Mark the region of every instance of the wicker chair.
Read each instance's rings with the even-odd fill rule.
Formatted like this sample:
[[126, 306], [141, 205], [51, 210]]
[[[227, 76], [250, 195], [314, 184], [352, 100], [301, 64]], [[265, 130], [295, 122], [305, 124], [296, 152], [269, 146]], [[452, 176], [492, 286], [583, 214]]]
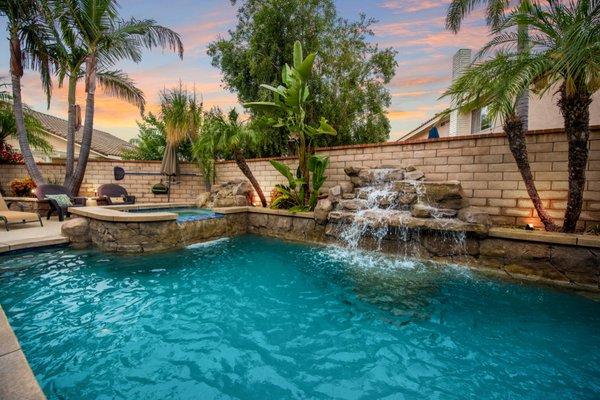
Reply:
[[[112, 205], [131, 204], [135, 204], [137, 198], [128, 194], [127, 190], [123, 187], [119, 185], [115, 184], [104, 184], [97, 188], [97, 204], [101, 206], [104, 205]], [[117, 201], [114, 199], [118, 199]]]
[[73, 205], [72, 207], [81, 207], [86, 205], [87, 198], [83, 197], [77, 197], [71, 196], [67, 188], [61, 185], [46, 184], [38, 186], [36, 190], [36, 196], [38, 200], [48, 201], [50, 206], [47, 215], [48, 220], [54, 212], [58, 215], [59, 221], [63, 221], [65, 217], [69, 217], [70, 215], [67, 207], [62, 207], [55, 201], [57, 200], [47, 198], [47, 195], [56, 195], [63, 194], [69, 196]]

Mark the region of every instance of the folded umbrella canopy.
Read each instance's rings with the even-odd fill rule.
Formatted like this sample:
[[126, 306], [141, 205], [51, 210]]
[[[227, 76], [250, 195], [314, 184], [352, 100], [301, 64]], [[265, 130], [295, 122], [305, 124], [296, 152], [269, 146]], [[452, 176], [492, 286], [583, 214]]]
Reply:
[[170, 189], [172, 177], [176, 176], [180, 174], [178, 161], [177, 156], [177, 146], [170, 143], [168, 143], [165, 148], [165, 153], [164, 151], [161, 167], [161, 173], [166, 176], [167, 176], [169, 189], [168, 192], [168, 202], [170, 201], [171, 187]]

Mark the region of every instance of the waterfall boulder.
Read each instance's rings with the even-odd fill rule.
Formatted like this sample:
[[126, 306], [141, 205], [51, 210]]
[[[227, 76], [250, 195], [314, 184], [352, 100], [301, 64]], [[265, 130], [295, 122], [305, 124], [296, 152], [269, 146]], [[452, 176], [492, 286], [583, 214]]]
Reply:
[[427, 205], [420, 203], [416, 203], [418, 204], [413, 205], [411, 210], [411, 214], [413, 217], [422, 218], [430, 218], [432, 215], [433, 208]]
[[320, 224], [324, 224], [327, 222], [329, 214], [333, 207], [332, 201], [326, 198], [319, 200], [316, 206], [314, 211], [315, 217], [316, 222]]
[[415, 170], [411, 171], [407, 171], [404, 176], [405, 179], [409, 181], [418, 181], [424, 179], [425, 176], [423, 172], [419, 170]]
[[458, 211], [458, 219], [465, 222], [474, 224], [478, 224], [486, 226], [491, 226], [491, 221], [489, 215], [480, 209], [475, 207], [469, 206]]

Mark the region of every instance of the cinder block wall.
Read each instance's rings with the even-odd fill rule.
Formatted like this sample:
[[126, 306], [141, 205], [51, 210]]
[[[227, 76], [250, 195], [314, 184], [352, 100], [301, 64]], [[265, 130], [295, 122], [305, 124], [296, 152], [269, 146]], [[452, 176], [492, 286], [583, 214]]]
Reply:
[[[165, 177], [157, 175], [126, 175], [122, 181], [115, 181], [113, 172], [114, 166], [121, 166], [126, 172], [147, 172], [160, 173], [161, 162], [143, 161], [90, 160], [87, 165], [85, 177], [79, 195], [90, 197], [94, 197], [99, 186], [106, 183], [117, 183], [125, 187], [130, 194], [137, 196], [138, 202], [167, 202], [167, 195], [155, 195], [151, 193], [151, 187]], [[177, 184], [172, 185], [171, 196], [171, 202], [188, 201], [194, 201], [200, 192], [204, 190], [203, 176], [181, 176]], [[0, 183], [7, 194], [10, 194], [9, 182], [16, 178], [23, 178], [27, 176], [24, 165], [0, 165]], [[51, 183], [62, 183], [65, 171], [64, 164], [58, 164], [42, 163], [40, 167], [45, 178]], [[181, 173], [192, 173], [200, 175], [200, 171], [195, 163], [181, 163]]]
[[[347, 179], [343, 169], [347, 166], [413, 165], [425, 172], [429, 180], [460, 180], [472, 204], [483, 208], [492, 215], [495, 223], [505, 225], [532, 223], [539, 226], [539, 222], [507, 144], [506, 139], [501, 133], [463, 137], [442, 138], [437, 140], [334, 147], [319, 149], [318, 154], [329, 155], [331, 163], [328, 169], [326, 187], [331, 187]], [[553, 217], [562, 219], [567, 197], [567, 143], [563, 131], [532, 131], [528, 136], [528, 151], [537, 186], [544, 203]], [[593, 127], [591, 136], [586, 188], [581, 223], [586, 227], [600, 223], [600, 127]], [[80, 194], [92, 197], [100, 184], [114, 182], [113, 171], [114, 166], [121, 166], [128, 172], [160, 172], [160, 162], [114, 161], [90, 161]], [[139, 202], [166, 202], [166, 196], [151, 194], [150, 187], [161, 180], [161, 176], [139, 176], [127, 175], [124, 180], [117, 182], [139, 198]], [[285, 183], [284, 178], [271, 166], [267, 159], [255, 159], [247, 161], [268, 198], [276, 183]], [[182, 176], [180, 184], [172, 186], [172, 201], [193, 201], [204, 189], [203, 178], [199, 176]], [[10, 180], [27, 176], [24, 165], [0, 165], [0, 183], [6, 191]], [[244, 178], [234, 162], [218, 162], [217, 167], [217, 181]], [[61, 182], [64, 174], [64, 164], [41, 164], [45, 177]], [[195, 164], [182, 164], [181, 172], [200, 174], [199, 170]], [[284, 162], [296, 169], [297, 163], [296, 158], [279, 158]]]
[[[318, 154], [328, 155], [331, 161], [327, 174], [326, 186], [330, 187], [347, 179], [343, 170], [345, 166], [413, 165], [425, 172], [428, 180], [460, 180], [473, 205], [481, 207], [489, 213], [497, 224], [507, 225], [540, 224], [508, 146], [506, 138], [501, 133], [463, 137], [442, 138], [435, 141], [425, 140], [410, 142], [335, 147], [318, 149]], [[535, 181], [544, 203], [554, 218], [562, 219], [566, 205], [568, 181], [567, 162], [567, 140], [562, 130], [530, 132], [528, 136], [528, 150]], [[581, 219], [583, 226], [591, 226], [600, 223], [600, 127], [593, 127], [591, 136], [586, 188]], [[285, 182], [281, 175], [269, 164], [268, 159], [255, 159], [248, 162], [268, 198], [275, 184]], [[217, 166], [217, 179], [223, 181], [244, 177], [234, 162], [220, 162]], [[279, 159], [295, 168], [298, 162], [294, 157]]]

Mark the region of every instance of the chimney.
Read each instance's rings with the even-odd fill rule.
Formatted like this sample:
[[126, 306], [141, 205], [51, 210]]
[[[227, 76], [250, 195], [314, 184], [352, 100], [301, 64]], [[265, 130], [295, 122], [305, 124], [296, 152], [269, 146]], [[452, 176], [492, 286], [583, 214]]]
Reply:
[[[449, 136], [454, 136], [467, 135], [471, 133], [471, 116], [460, 113], [456, 110], [455, 110], [450, 113], [449, 132]], [[455, 81], [472, 62], [471, 49], [459, 49], [453, 57], [452, 76], [452, 80]]]

